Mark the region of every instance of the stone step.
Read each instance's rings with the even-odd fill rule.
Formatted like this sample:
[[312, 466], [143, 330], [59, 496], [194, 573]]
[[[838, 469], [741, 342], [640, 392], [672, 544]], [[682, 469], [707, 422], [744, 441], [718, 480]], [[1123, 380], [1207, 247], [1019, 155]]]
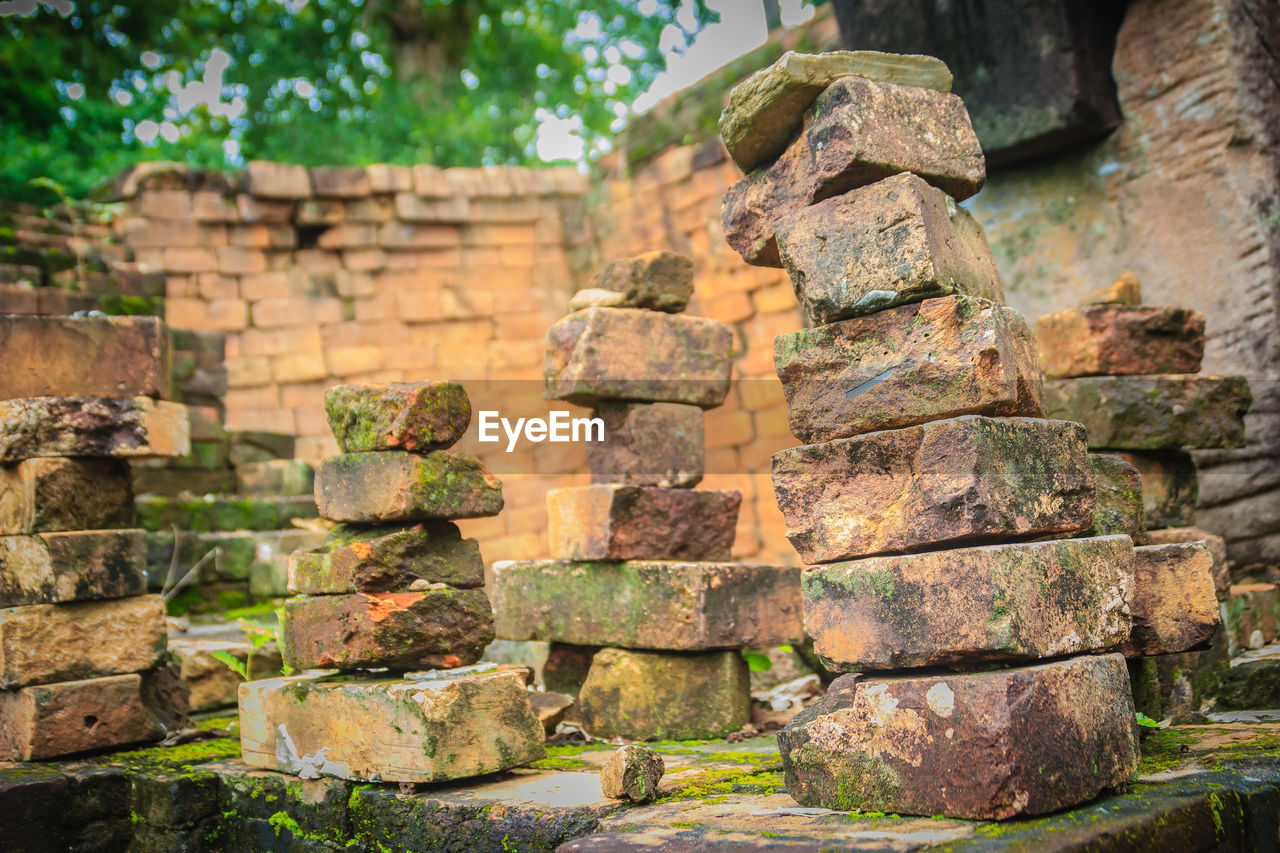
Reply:
[[932, 676], [875, 678], [846, 675], [834, 681], [825, 697], [793, 718], [778, 734], [788, 793], [803, 806], [998, 820], [1053, 811], [1086, 802], [1105, 788], [1128, 782], [1138, 768], [1139, 754], [1128, 675], [1122, 655], [1081, 656], [1022, 668]]
[[484, 665], [469, 671], [425, 673], [422, 679], [389, 680], [385, 679], [327, 681], [323, 678], [291, 677], [244, 683], [240, 696], [241, 753], [246, 764], [310, 778], [325, 776], [365, 782], [440, 782], [494, 773], [542, 758], [545, 754], [543, 728], [529, 706], [525, 668]]
[[593, 407], [600, 400], [683, 403], [711, 409], [722, 404], [728, 392], [731, 369], [731, 332], [727, 326], [708, 318], [624, 308], [589, 308], [572, 313], [558, 321], [547, 331], [547, 351], [543, 368], [547, 397]]
[[776, 221], [816, 202], [909, 171], [959, 201], [976, 194], [986, 180], [985, 159], [962, 100], [952, 94], [847, 76], [832, 83], [805, 113], [806, 128], [775, 161], [754, 171], [727, 188], [722, 207], [722, 222], [726, 241], [751, 265], [781, 267], [774, 230]]
[[105, 531], [82, 531], [0, 536], [0, 607], [121, 598], [144, 595], [147, 589], [145, 532], [141, 530], [109, 530]]
[[[689, 256], [664, 250], [656, 250], [606, 264], [595, 277], [590, 289], [601, 295], [592, 297], [592, 303], [599, 304], [602, 297], [608, 300], [608, 307], [638, 308], [671, 313], [679, 313], [685, 310], [693, 289], [693, 261]], [[581, 290], [570, 302], [570, 310], [591, 306], [580, 304]]]
[[67, 458], [42, 458], [26, 460], [0, 469], [0, 534], [31, 533], [128, 527], [133, 523], [132, 473], [128, 462], [118, 459]]
[[733, 543], [741, 500], [741, 492], [615, 485], [594, 485], [549, 490], [547, 498], [549, 550], [555, 560], [645, 560], [728, 561]]
[[651, 740], [686, 740], [726, 737], [750, 721], [750, 691], [748, 666], [738, 651], [722, 651], [688, 654], [605, 648], [596, 653], [578, 697], [582, 726], [591, 735], [602, 739]]
[[1194, 374], [1199, 372], [1205, 344], [1205, 317], [1198, 312], [1182, 308], [1107, 304], [1075, 308], [1041, 316], [1037, 319], [1036, 330], [1044, 375], [1053, 379], [1102, 375]]
[[1144, 483], [1137, 468], [1118, 455], [1090, 453], [1089, 458], [1092, 469], [1095, 492], [1095, 507], [1093, 524], [1084, 535], [1099, 536], [1114, 534], [1128, 535], [1137, 546], [1149, 543], [1144, 505]]
[[996, 264], [981, 228], [964, 208], [957, 207], [953, 199], [912, 173], [902, 173], [792, 212], [775, 223], [779, 256], [790, 277], [809, 327], [864, 315], [927, 298], [960, 294], [1003, 303], [1004, 297]]
[[260, 497], [206, 496], [199, 498], [144, 495], [138, 497], [134, 504], [139, 526], [150, 531], [169, 533], [174, 529], [204, 533], [239, 531], [264, 531], [292, 529], [292, 519], [317, 518], [318, 510], [315, 500], [308, 496], [264, 496]]
[[471, 403], [461, 384], [447, 382], [408, 382], [379, 385], [341, 385], [329, 388], [325, 393], [325, 407], [330, 427], [341, 450], [346, 453], [393, 450], [424, 452], [450, 447], [463, 436], [471, 420]]
[[1021, 315], [982, 299], [951, 295], [775, 337], [774, 362], [787, 399], [790, 432], [803, 442], [813, 443], [967, 414], [1042, 417], [1041, 383], [1033, 340]]
[[340, 594], [358, 592], [382, 592], [408, 588], [414, 582], [441, 583], [458, 588], [477, 588], [484, 584], [484, 564], [476, 539], [463, 539], [457, 526], [451, 522], [435, 521], [408, 526], [389, 525], [372, 527], [340, 525], [333, 529], [322, 546], [308, 550], [296, 550], [289, 558], [289, 592], [308, 594]]
[[462, 590], [440, 587], [417, 591], [296, 597], [286, 601], [280, 631], [284, 662], [296, 670], [337, 668], [342, 669], [385, 667], [402, 669], [463, 666], [476, 662], [494, 637], [493, 612], [488, 598], [481, 589]]
[[498, 515], [503, 506], [501, 483], [476, 457], [462, 453], [436, 451], [423, 455], [397, 451], [346, 454], [326, 458], [316, 470], [316, 495], [321, 517], [338, 522], [381, 522], [426, 519], [459, 519]]
[[164, 733], [148, 712], [143, 691], [143, 676], [136, 674], [125, 674], [90, 679], [34, 685], [0, 693], [0, 760], [23, 761], [42, 760], [92, 750], [114, 748], [160, 738]]
[[187, 417], [184, 405], [143, 397], [121, 398], [67, 397], [36, 397], [0, 401], [0, 464], [41, 457], [119, 457], [132, 459], [184, 456], [190, 449]]
[[805, 563], [825, 563], [882, 553], [1018, 536], [1068, 532], [1088, 528], [1094, 516], [1094, 490], [1083, 430], [1078, 424], [1032, 419], [965, 416], [901, 429], [883, 431], [780, 451], [773, 456], [772, 476], [777, 502], [787, 523], [787, 536]]
[[583, 646], [617, 646], [642, 649], [681, 651], [772, 646], [804, 640], [798, 567], [730, 563], [517, 561], [495, 563], [493, 584], [497, 634], [504, 639], [553, 641]]
[[166, 647], [166, 628], [164, 604], [160, 596], [146, 595], [107, 601], [32, 605], [0, 609], [0, 689], [136, 672], [151, 668], [159, 663]]
[[5, 352], [5, 368], [0, 377], [0, 399], [60, 396], [77, 397], [151, 397], [163, 399], [171, 397], [171, 344], [168, 329], [158, 317], [132, 316], [66, 317], [5, 316], [0, 323], [0, 351]]
[[673, 403], [633, 403], [600, 401], [590, 415], [603, 421], [603, 440], [584, 443], [592, 483], [619, 483], [637, 486], [694, 487], [702, 480], [705, 466], [704, 431], [704, 412], [697, 406]]
[[1090, 448], [1137, 450], [1189, 450], [1244, 447], [1244, 416], [1253, 400], [1244, 376], [1172, 375], [1150, 376], [1105, 376], [1045, 380], [1045, 410], [1050, 417], [1075, 421], [1087, 427]]
[[1131, 604], [1134, 631], [1122, 650], [1127, 657], [1168, 654], [1207, 648], [1222, 624], [1213, 581], [1214, 560], [1208, 546], [1202, 542], [1186, 542], [1136, 547], [1133, 552], [1134, 582]]
[[1149, 529], [1188, 526], [1194, 524], [1199, 491], [1197, 470], [1190, 454], [1180, 450], [1148, 450], [1144, 451], [1116, 451], [1115, 454], [1138, 470], [1141, 480], [1145, 523]]
[[839, 672], [1031, 660], [1115, 649], [1128, 640], [1131, 624], [1127, 603], [1134, 595], [1133, 546], [1128, 536], [1105, 537], [973, 547], [909, 555], [875, 557], [808, 568], [802, 573], [806, 629], [825, 668]]

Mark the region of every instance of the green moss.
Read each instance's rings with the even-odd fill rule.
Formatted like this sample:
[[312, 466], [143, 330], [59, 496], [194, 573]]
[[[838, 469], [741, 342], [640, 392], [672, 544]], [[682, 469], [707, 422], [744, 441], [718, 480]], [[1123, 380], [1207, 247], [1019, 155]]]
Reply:
[[154, 747], [110, 754], [103, 759], [106, 763], [127, 765], [137, 769], [187, 770], [198, 764], [239, 758], [241, 753], [238, 738], [214, 738], [207, 740], [167, 747]]
[[722, 798], [729, 794], [741, 793], [769, 795], [785, 791], [785, 781], [781, 772], [769, 770], [748, 770], [717, 768], [700, 772], [678, 781], [679, 787], [674, 793], [655, 801], [661, 803], [700, 799], [705, 803], [724, 802]]
[[268, 818], [268, 823], [274, 828], [277, 839], [279, 837], [282, 829], [286, 829], [296, 836], [300, 836], [303, 834], [299, 825], [289, 814], [283, 811], [277, 811]]

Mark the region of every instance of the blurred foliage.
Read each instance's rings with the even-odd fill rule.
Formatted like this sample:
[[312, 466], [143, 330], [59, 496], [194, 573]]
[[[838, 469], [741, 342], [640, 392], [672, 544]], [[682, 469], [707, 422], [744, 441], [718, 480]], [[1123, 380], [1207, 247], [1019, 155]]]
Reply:
[[19, 199], [33, 195], [32, 177], [55, 176], [74, 195], [83, 195], [95, 181], [142, 159], [174, 159], [199, 167], [225, 168], [253, 159], [333, 165], [379, 162], [462, 165], [538, 163], [538, 126], [557, 119], [582, 140], [587, 158], [607, 149], [607, 138], [625, 122], [628, 105], [664, 67], [664, 51], [680, 51], [714, 15], [701, 0], [652, 0], [151, 0], [133, 3], [92, 0], [17, 0], [0, 5], [0, 65], [6, 78], [0, 114], [0, 196]]

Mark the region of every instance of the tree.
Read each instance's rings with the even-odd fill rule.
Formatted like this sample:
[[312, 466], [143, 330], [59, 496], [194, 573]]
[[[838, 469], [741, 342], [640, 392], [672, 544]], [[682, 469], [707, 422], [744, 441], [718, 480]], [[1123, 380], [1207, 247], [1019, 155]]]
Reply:
[[213, 168], [260, 157], [314, 165], [429, 161], [443, 166], [539, 162], [539, 139], [551, 128], [575, 134], [588, 158], [608, 149], [607, 138], [624, 123], [630, 101], [663, 69], [664, 52], [683, 49], [700, 27], [715, 16], [698, 0], [606, 0], [155, 0], [127, 4], [98, 0], [17, 0], [0, 19], [0, 67], [5, 68], [7, 96], [0, 105], [0, 195], [28, 195], [25, 182], [35, 174], [49, 174], [76, 192], [138, 159], [178, 159]]

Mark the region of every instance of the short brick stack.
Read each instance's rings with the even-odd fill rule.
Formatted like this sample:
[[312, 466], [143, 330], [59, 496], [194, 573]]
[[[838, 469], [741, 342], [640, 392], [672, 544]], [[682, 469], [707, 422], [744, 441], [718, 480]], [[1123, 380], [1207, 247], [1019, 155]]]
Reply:
[[534, 639], [575, 646], [591, 661], [578, 694], [580, 719], [588, 732], [601, 738], [655, 739], [721, 737], [737, 730], [750, 720], [749, 677], [740, 649], [792, 642], [801, 638], [797, 573], [793, 568], [729, 563], [741, 496], [737, 491], [694, 490], [704, 472], [703, 410], [721, 405], [729, 389], [730, 330], [714, 320], [681, 314], [693, 290], [692, 262], [670, 252], [652, 252], [606, 266], [593, 288], [580, 291], [571, 302], [572, 313], [551, 327], [544, 370], [548, 397], [591, 406], [604, 424], [604, 440], [587, 446], [592, 485], [552, 490], [548, 495], [550, 561], [502, 562], [494, 566], [498, 634], [505, 639]]
[[544, 756], [543, 731], [529, 704], [526, 668], [475, 664], [494, 636], [491, 604], [482, 589], [485, 568], [475, 540], [463, 539], [453, 520], [497, 515], [503, 507], [501, 483], [472, 455], [447, 452], [470, 424], [471, 406], [463, 387], [453, 382], [334, 387], [326, 393], [326, 411], [342, 455], [326, 459], [316, 471], [315, 493], [321, 516], [338, 523], [321, 549], [293, 552], [289, 567], [289, 591], [301, 594], [286, 603], [280, 632], [284, 662], [295, 669], [338, 669], [343, 676], [294, 676], [242, 684], [240, 695], [242, 751], [246, 763], [309, 777], [325, 775], [352, 780], [414, 783], [450, 780], [504, 770]]
[[168, 328], [154, 317], [0, 317], [0, 348], [5, 362], [0, 374], [0, 647], [0, 761], [41, 759], [157, 739], [182, 723], [186, 702], [163, 663], [166, 647], [165, 606], [159, 595], [146, 595], [145, 533], [134, 526], [131, 459], [183, 456], [189, 448], [185, 407], [169, 401], [170, 344]]
[[937, 59], [877, 54], [785, 58], [736, 87], [721, 123], [748, 139], [784, 134], [768, 155], [743, 161], [727, 133], [730, 152], [749, 173], [726, 193], [725, 236], [749, 263], [786, 267], [810, 327], [775, 340], [775, 362], [787, 398], [792, 432], [807, 444], [775, 453], [771, 475], [789, 538], [807, 564], [802, 589], [807, 627], [820, 658], [843, 676], [778, 734], [788, 792], [803, 805], [989, 819], [1047, 812], [1082, 802], [1131, 777], [1137, 766], [1137, 739], [1127, 669], [1116, 649], [1129, 639], [1133, 541], [1124, 535], [1030, 541], [1089, 529], [1096, 499], [1082, 426], [1044, 418], [1035, 340], [1021, 315], [1005, 307], [996, 266], [980, 226], [956, 202], [977, 193], [985, 179], [985, 161], [961, 99], [949, 93], [951, 75]]
[[1137, 511], [1135, 563], [1134, 631], [1125, 653], [1135, 660], [1130, 669], [1143, 711], [1159, 717], [1159, 694], [1148, 688], [1162, 670], [1163, 694], [1170, 695], [1175, 670], [1193, 672], [1206, 662], [1209, 670], [1226, 665], [1227, 648], [1224, 642], [1203, 660], [1165, 656], [1207, 647], [1219, 633], [1221, 601], [1231, 592], [1223, 539], [1193, 526], [1199, 490], [1195, 464], [1187, 450], [1242, 447], [1245, 415], [1252, 400], [1244, 377], [1199, 376], [1205, 343], [1205, 318], [1197, 312], [1181, 308], [1143, 305], [1140, 282], [1128, 271], [1115, 282], [1090, 294], [1080, 307], [1045, 315], [1037, 320], [1037, 335], [1044, 360], [1046, 408], [1050, 414], [1086, 424], [1091, 449], [1100, 486], [1115, 489], [1125, 467], [1140, 477], [1141, 506]]

